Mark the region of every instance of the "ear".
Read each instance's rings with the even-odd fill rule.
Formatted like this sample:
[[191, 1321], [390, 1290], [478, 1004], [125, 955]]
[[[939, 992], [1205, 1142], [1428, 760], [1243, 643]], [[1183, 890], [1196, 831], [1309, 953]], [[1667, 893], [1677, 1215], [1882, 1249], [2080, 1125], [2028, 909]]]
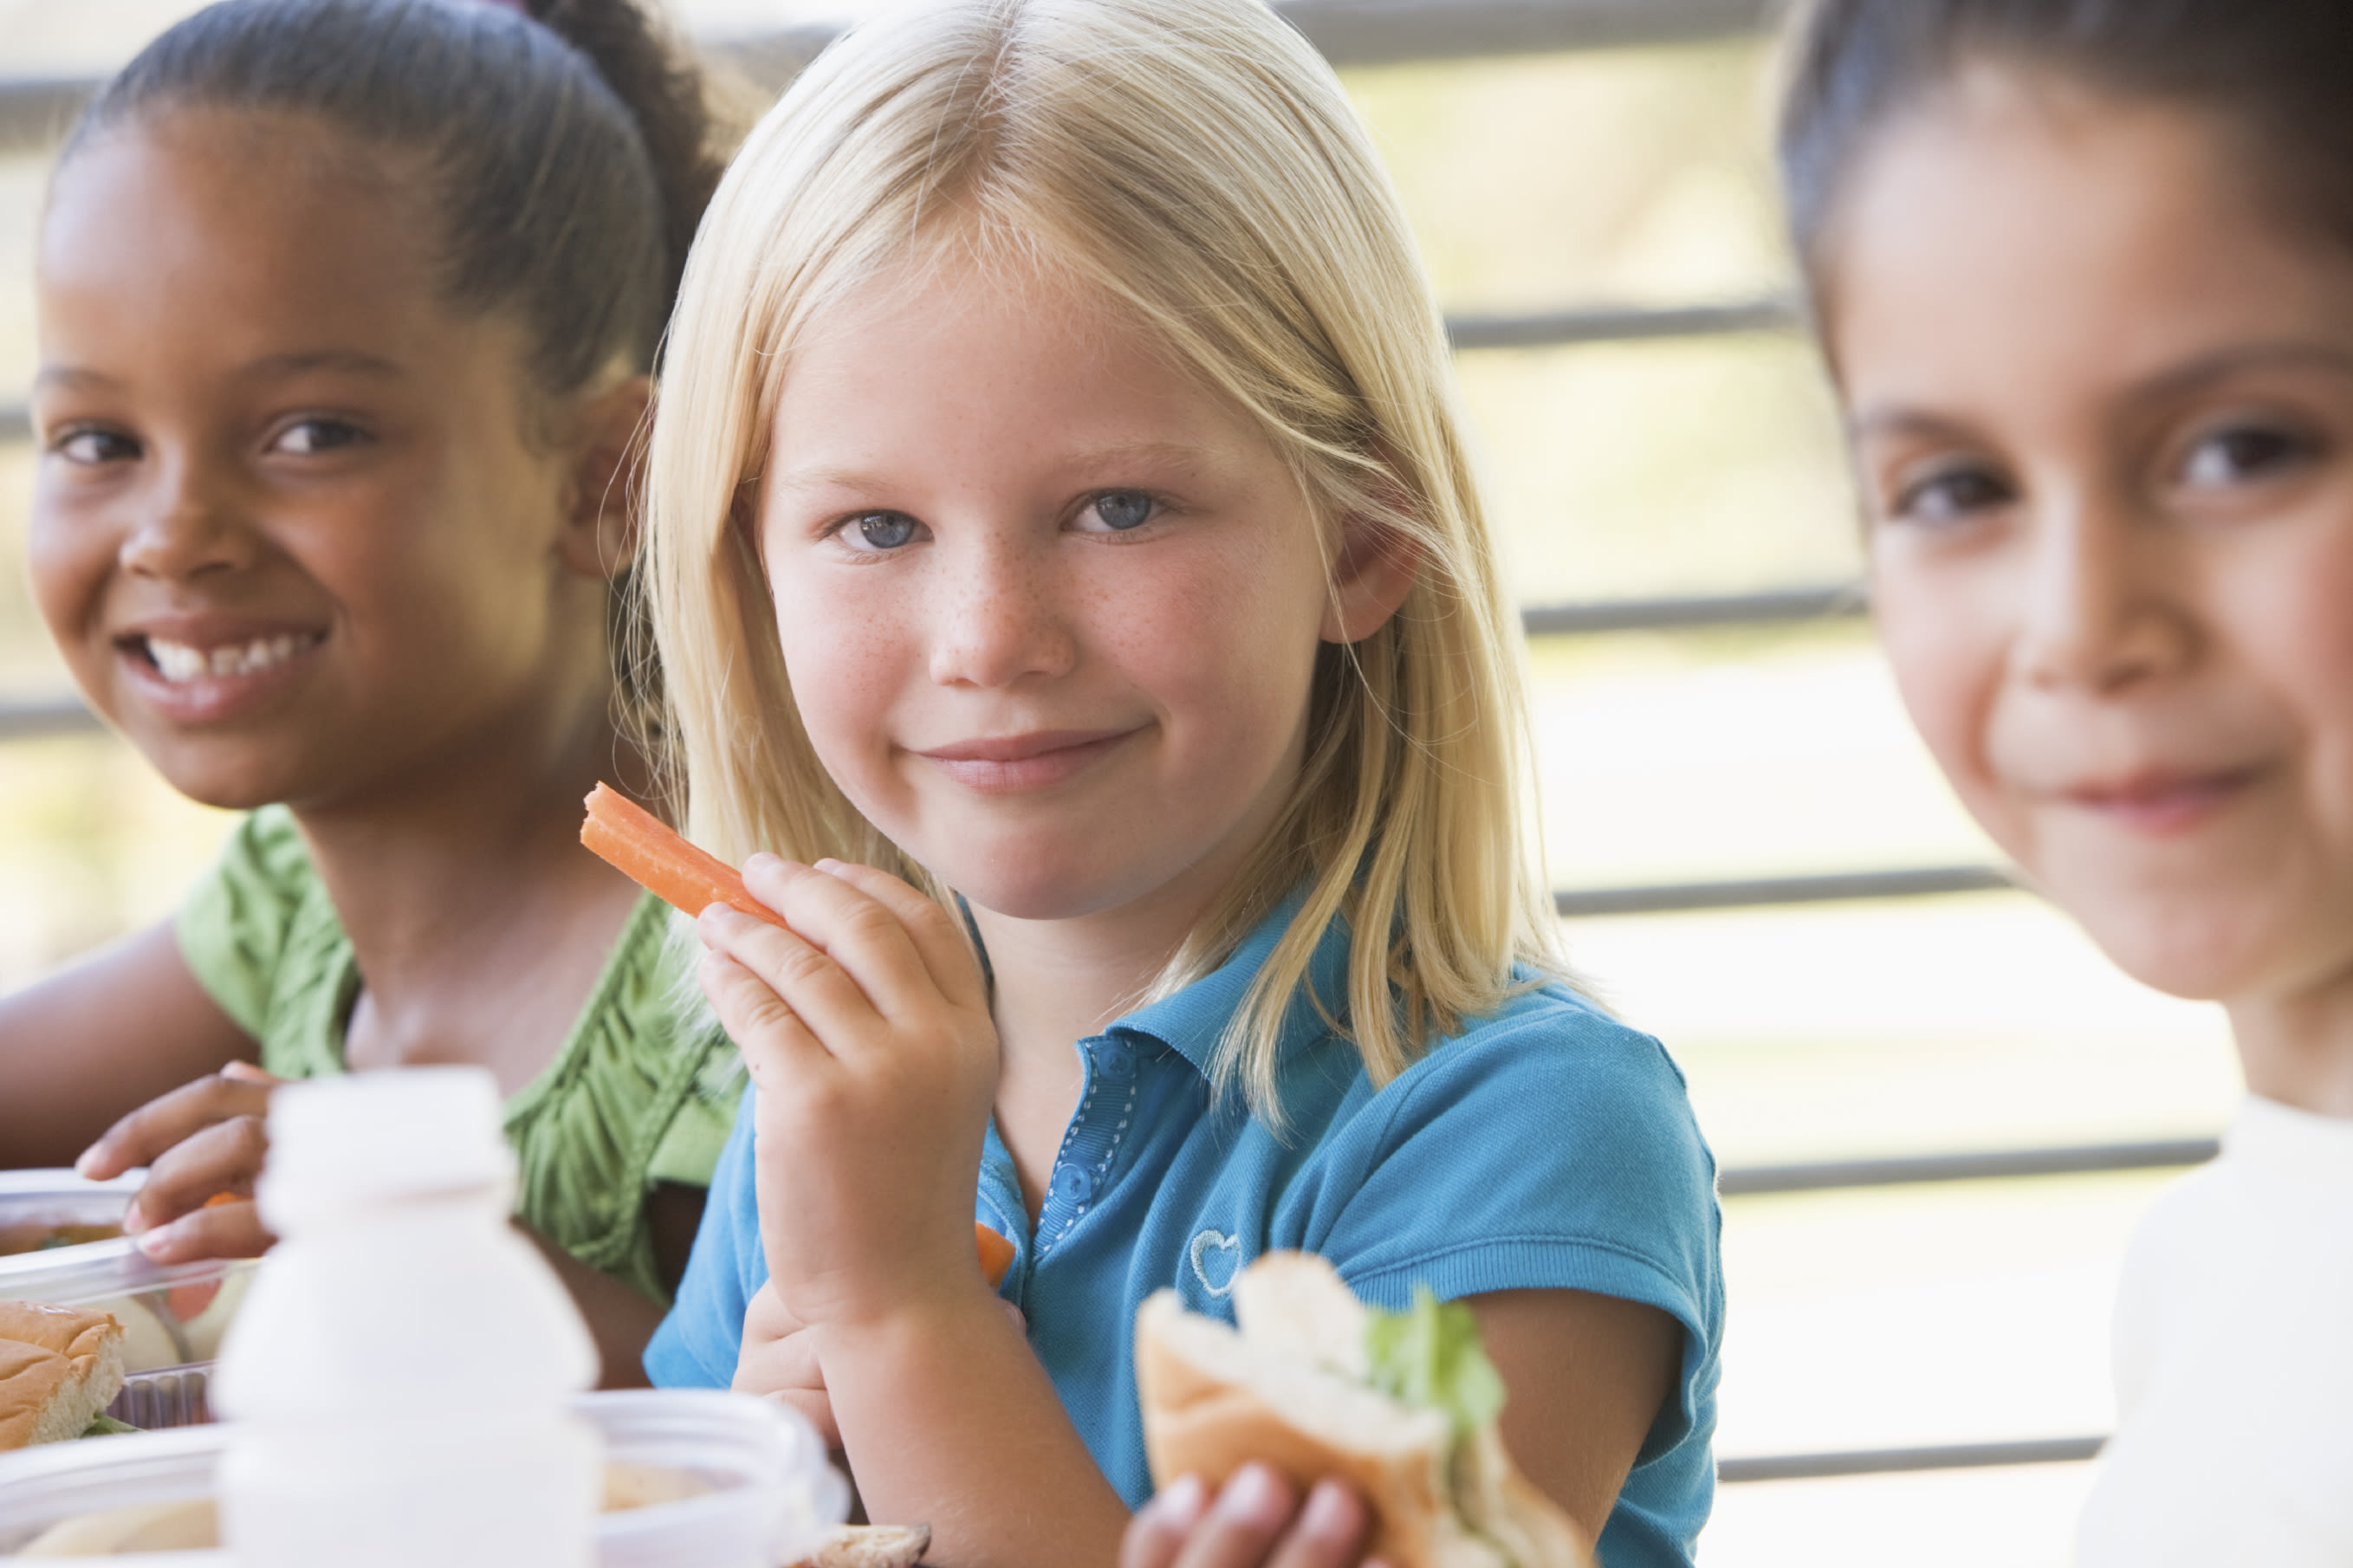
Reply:
[[585, 400], [575, 412], [567, 510], [560, 549], [567, 566], [582, 574], [611, 579], [632, 561], [637, 542], [637, 520], [633, 499], [638, 463], [642, 454], [651, 401], [651, 378], [635, 374]]
[[1399, 530], [1369, 519], [1355, 517], [1347, 521], [1332, 570], [1332, 590], [1319, 634], [1324, 642], [1350, 645], [1371, 636], [1391, 620], [1418, 580], [1421, 561], [1420, 552]]

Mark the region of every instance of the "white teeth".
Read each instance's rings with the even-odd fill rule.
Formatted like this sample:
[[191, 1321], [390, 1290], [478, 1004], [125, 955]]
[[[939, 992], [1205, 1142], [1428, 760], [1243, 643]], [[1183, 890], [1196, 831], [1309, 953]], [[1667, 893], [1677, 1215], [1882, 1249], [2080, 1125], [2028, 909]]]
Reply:
[[147, 649], [159, 672], [169, 681], [183, 682], [205, 677], [230, 677], [258, 672], [287, 660], [318, 640], [306, 635], [282, 634], [274, 637], [255, 637], [244, 646], [224, 645], [207, 650], [152, 637], [147, 639]]

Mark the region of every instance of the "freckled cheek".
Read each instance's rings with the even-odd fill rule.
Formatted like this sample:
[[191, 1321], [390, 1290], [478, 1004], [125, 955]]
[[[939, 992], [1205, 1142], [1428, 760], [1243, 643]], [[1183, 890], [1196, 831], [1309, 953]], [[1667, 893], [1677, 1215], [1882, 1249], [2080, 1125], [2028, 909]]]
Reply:
[[778, 636], [796, 703], [823, 766], [854, 793], [857, 781], [886, 761], [895, 700], [901, 696], [912, 657], [893, 617], [882, 613], [860, 613], [848, 600], [781, 591], [776, 601]]

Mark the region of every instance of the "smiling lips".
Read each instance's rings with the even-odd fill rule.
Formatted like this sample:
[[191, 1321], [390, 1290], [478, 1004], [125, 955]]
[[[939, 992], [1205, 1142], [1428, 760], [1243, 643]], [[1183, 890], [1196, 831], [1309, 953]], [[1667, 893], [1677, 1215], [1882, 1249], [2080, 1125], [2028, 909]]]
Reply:
[[209, 627], [173, 626], [174, 636], [153, 629], [128, 633], [115, 638], [119, 655], [144, 704], [170, 723], [198, 724], [231, 719], [273, 700], [287, 686], [308, 656], [326, 640], [326, 631], [239, 627]]
[[2184, 831], [2204, 821], [2254, 780], [2257, 770], [2252, 768], [2197, 774], [2146, 774], [2116, 784], [2080, 787], [2063, 792], [2068, 802], [2133, 831], [2159, 836]]
[[241, 643], [226, 643], [207, 649], [152, 636], [140, 638], [150, 661], [165, 680], [178, 685], [205, 677], [225, 678], [258, 673], [286, 662], [322, 641], [322, 633], [283, 633], [269, 637], [256, 637]]
[[981, 793], [1008, 793], [1045, 788], [1077, 776], [1142, 730], [1140, 726], [1115, 730], [1037, 731], [1017, 736], [979, 739], [917, 752], [955, 782]]

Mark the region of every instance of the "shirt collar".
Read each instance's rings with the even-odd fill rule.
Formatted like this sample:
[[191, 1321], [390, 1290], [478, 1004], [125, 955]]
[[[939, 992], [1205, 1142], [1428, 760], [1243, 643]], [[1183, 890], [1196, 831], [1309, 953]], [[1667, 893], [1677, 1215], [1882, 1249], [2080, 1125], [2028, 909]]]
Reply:
[[[1104, 1033], [1148, 1037], [1176, 1051], [1206, 1076], [1211, 1076], [1217, 1047], [1250, 984], [1304, 903], [1307, 889], [1303, 884], [1281, 900], [1216, 970], [1174, 994], [1146, 1005], [1114, 1021]], [[1331, 1032], [1322, 1013], [1345, 1017], [1350, 942], [1345, 920], [1336, 915], [1321, 935], [1303, 980], [1283, 1018], [1277, 1052], [1281, 1058]], [[1324, 1003], [1320, 1013], [1310, 993]]]

